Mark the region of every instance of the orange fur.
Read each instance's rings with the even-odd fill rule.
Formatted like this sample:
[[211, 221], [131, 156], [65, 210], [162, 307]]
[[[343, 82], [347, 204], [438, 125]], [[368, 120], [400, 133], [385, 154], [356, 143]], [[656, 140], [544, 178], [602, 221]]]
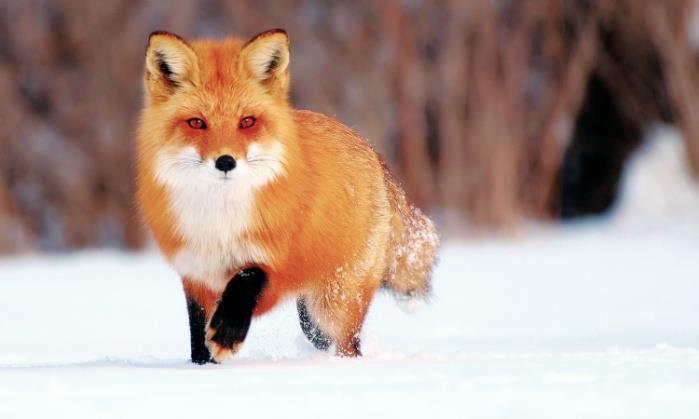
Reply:
[[[288, 49], [281, 51], [288, 42], [285, 33], [270, 30], [245, 43], [237, 39], [189, 42], [168, 33], [155, 33], [149, 40], [145, 81], [146, 101], [139, 128], [137, 195], [140, 210], [158, 245], [169, 260], [176, 261], [184, 248], [200, 246], [175, 226], [181, 221], [173, 203], [179, 198], [177, 192], [160, 181], [169, 172], [159, 168], [164, 150], [178, 151], [192, 146], [203, 162], [228, 153], [241, 162], [254, 144], [264, 150], [283, 149], [281, 172], [254, 189], [248, 217], [231, 246], [251, 246], [250, 254], [265, 255], [258, 260], [253, 256], [226, 264], [225, 280], [247, 265], [261, 265], [268, 274], [268, 283], [254, 314], [263, 314], [288, 296], [303, 296], [308, 299], [313, 317], [336, 344], [338, 353], [345, 355], [358, 355], [358, 335], [372, 296], [382, 283], [397, 292], [408, 295], [423, 295], [428, 291], [430, 271], [436, 257], [437, 239], [434, 227], [428, 218], [408, 204], [402, 192], [372, 148], [354, 132], [327, 116], [307, 111], [293, 110], [288, 103]], [[197, 278], [184, 273], [185, 292], [205, 307], [207, 316], [212, 315], [214, 295], [219, 295], [226, 281], [219, 287], [217, 278]], [[186, 120], [197, 117], [206, 121], [207, 128], [198, 130], [189, 127]], [[245, 129], [238, 127], [238, 121], [246, 115], [257, 119], [253, 127]], [[257, 65], [269, 50], [279, 67]], [[164, 71], [159, 59], [163, 56], [173, 63]], [[224, 259], [227, 251], [214, 246], [205, 252], [219, 252]], [[197, 261], [185, 260], [184, 266], [196, 265]], [[417, 235], [410, 232], [409, 228], [421, 228]]]

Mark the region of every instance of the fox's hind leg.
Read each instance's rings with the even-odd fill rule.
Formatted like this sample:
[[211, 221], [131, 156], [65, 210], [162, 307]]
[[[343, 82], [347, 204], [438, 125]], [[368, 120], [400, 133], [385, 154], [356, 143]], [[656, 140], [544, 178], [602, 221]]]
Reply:
[[267, 284], [267, 276], [262, 269], [255, 267], [239, 271], [228, 283], [209, 322], [206, 332], [206, 344], [210, 351], [214, 361], [219, 362], [235, 354], [243, 343], [248, 332], [252, 318], [261, 296]]
[[339, 325], [338, 329], [335, 333], [336, 350], [338, 355], [352, 357], [357, 356], [361, 356], [360, 341], [360, 333], [371, 301], [378, 287], [375, 286], [371, 287], [362, 287], [356, 290], [352, 293], [346, 296], [347, 301], [340, 301], [329, 313]]
[[187, 278], [183, 278], [183, 286], [187, 304], [189, 320], [190, 336], [191, 362], [199, 364], [204, 364], [212, 361], [211, 355], [205, 343], [205, 333], [207, 318], [214, 309], [217, 298], [216, 294], [201, 284], [192, 281]]
[[322, 330], [311, 314], [304, 297], [299, 297], [297, 300], [297, 309], [299, 317], [299, 321], [304, 334], [309, 341], [316, 349], [323, 350], [327, 350], [331, 343], [330, 337]]
[[331, 344], [335, 344], [337, 355], [352, 357], [361, 356], [360, 339], [361, 329], [371, 300], [377, 289], [377, 284], [345, 287], [341, 289], [330, 286], [318, 295], [308, 296], [298, 300], [299, 319], [305, 335], [317, 349], [327, 349]]

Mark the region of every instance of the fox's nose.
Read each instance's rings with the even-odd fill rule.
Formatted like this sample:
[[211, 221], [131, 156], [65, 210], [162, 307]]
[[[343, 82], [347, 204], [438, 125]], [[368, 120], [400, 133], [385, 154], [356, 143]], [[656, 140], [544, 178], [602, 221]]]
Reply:
[[215, 163], [215, 167], [219, 170], [225, 173], [232, 170], [236, 167], [236, 161], [232, 156], [228, 155], [222, 155], [218, 157]]

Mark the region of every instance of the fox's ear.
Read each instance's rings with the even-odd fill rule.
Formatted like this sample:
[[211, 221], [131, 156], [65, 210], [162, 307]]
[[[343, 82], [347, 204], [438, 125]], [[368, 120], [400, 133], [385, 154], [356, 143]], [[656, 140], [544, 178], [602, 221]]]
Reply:
[[280, 88], [285, 92], [288, 87], [289, 41], [287, 33], [282, 29], [273, 29], [261, 33], [255, 36], [246, 43], [241, 51], [241, 58], [240, 63], [244, 66], [247, 73], [253, 78], [264, 84], [276, 89]]
[[188, 84], [197, 85], [198, 63], [196, 54], [185, 40], [174, 34], [162, 31], [157, 31], [150, 34], [146, 50], [146, 85], [152, 96], [164, 98], [170, 95], [180, 88]]

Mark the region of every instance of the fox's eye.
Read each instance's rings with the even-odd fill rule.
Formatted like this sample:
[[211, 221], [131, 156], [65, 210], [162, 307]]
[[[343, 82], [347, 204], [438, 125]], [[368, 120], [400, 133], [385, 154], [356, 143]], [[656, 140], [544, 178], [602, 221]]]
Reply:
[[256, 121], [256, 120], [253, 116], [248, 116], [241, 119], [239, 125], [241, 129], [249, 128], [255, 125]]
[[187, 121], [188, 126], [194, 129], [206, 129], [206, 124], [202, 119], [198, 118], [192, 118], [188, 120]]

